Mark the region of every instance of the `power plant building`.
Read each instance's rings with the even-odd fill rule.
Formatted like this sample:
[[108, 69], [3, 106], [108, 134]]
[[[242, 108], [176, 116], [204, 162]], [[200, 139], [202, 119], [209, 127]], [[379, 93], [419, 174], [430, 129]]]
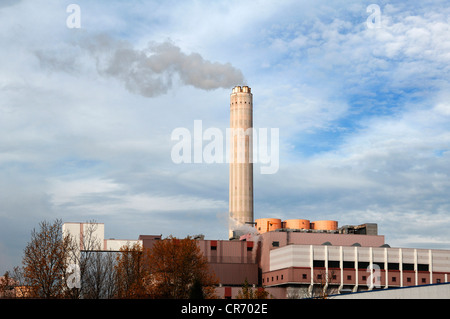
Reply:
[[[229, 178], [229, 214], [230, 220], [228, 240], [206, 240], [202, 238], [197, 239], [198, 246], [207, 259], [211, 270], [219, 279], [219, 285], [216, 289], [217, 295], [222, 298], [235, 298], [245, 281], [255, 287], [264, 287], [273, 298], [311, 298], [322, 294], [331, 295], [342, 295], [346, 293], [385, 290], [391, 288], [414, 287], [445, 283], [450, 281], [450, 250], [390, 247], [385, 241], [385, 237], [378, 234], [378, 225], [373, 223], [339, 226], [336, 220], [322, 220], [265, 218], [254, 219], [253, 195], [252, 126], [253, 97], [249, 86], [236, 86], [232, 91], [230, 98], [230, 124], [232, 131], [232, 149], [230, 153]], [[145, 248], [151, 248], [156, 240], [162, 240], [161, 236], [141, 235], [137, 241]], [[117, 249], [116, 242], [103, 239], [104, 226], [100, 225], [99, 234], [103, 249], [108, 250]], [[84, 224], [66, 224], [65, 228], [77, 236], [83, 236]]]

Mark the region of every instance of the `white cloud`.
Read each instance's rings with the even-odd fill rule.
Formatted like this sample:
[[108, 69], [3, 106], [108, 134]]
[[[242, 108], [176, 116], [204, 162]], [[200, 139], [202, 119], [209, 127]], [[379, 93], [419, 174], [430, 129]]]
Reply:
[[193, 196], [179, 195], [161, 195], [146, 193], [136, 193], [127, 185], [118, 183], [112, 180], [107, 180], [100, 178], [86, 178], [88, 179], [66, 180], [57, 179], [51, 181], [48, 189], [48, 193], [55, 210], [68, 210], [68, 212], [63, 212], [68, 216], [73, 215], [77, 215], [82, 211], [84, 216], [94, 215], [98, 216], [107, 215], [113, 216], [128, 211], [132, 211], [142, 214], [150, 214], [153, 212], [159, 212], [203, 210], [216, 210], [224, 208], [223, 202], [216, 200]]

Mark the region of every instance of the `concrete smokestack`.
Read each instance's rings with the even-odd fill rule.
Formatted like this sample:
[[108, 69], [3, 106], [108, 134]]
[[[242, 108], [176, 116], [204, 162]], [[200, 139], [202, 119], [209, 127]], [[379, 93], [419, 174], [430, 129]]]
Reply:
[[229, 178], [229, 212], [230, 216], [229, 235], [229, 239], [245, 234], [244, 230], [253, 223], [253, 150], [252, 142], [253, 138], [253, 121], [252, 116], [253, 102], [251, 90], [248, 86], [235, 86], [230, 96], [230, 155]]

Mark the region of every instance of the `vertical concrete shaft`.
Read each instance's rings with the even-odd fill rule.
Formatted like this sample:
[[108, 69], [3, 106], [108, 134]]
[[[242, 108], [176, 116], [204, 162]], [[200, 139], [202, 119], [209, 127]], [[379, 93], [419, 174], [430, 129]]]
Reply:
[[253, 223], [253, 148], [252, 144], [253, 136], [253, 121], [252, 117], [253, 101], [251, 90], [248, 86], [236, 86], [232, 91], [230, 98], [230, 150], [229, 183], [229, 211], [230, 215], [229, 238], [233, 238], [233, 231], [235, 231], [235, 235], [239, 235], [239, 228], [243, 229], [243, 225], [252, 226], [248, 223]]

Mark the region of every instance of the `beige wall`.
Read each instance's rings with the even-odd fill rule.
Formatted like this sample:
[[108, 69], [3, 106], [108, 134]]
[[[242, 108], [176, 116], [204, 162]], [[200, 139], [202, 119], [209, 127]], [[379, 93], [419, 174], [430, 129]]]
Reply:
[[[229, 238], [233, 235], [232, 231], [238, 229], [241, 224], [245, 225], [245, 223], [253, 222], [253, 167], [252, 158], [253, 154], [252, 141], [252, 134], [251, 130], [253, 126], [252, 112], [253, 106], [252, 94], [250, 88], [244, 86], [242, 88], [238, 86], [234, 88], [230, 96], [230, 129], [232, 135], [230, 138], [231, 143], [230, 148], [229, 192], [229, 203], [230, 221]], [[237, 130], [249, 133], [240, 138]]]

